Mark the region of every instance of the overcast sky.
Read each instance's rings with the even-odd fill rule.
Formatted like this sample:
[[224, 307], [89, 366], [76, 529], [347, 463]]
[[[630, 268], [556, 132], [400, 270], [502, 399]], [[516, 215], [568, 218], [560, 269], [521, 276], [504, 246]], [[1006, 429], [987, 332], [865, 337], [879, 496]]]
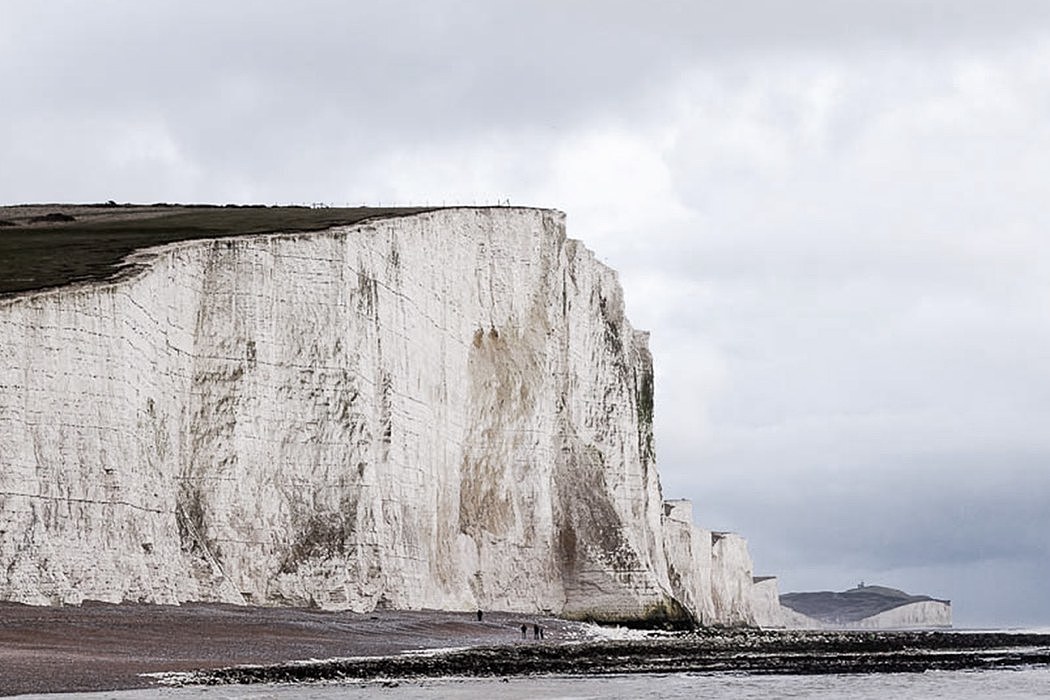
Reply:
[[782, 590], [845, 589], [862, 580], [953, 599], [959, 625], [1050, 624], [1050, 255], [1050, 3], [1043, 0], [690, 0], [653, 2], [547, 0], [307, 1], [1, 0], [0, 5], [0, 201], [173, 201], [361, 204], [488, 203], [498, 199], [567, 211], [570, 232], [621, 273], [633, 325], [651, 330], [657, 373], [657, 446], [666, 497], [692, 497], [700, 524], [747, 535], [759, 574], [779, 574]]

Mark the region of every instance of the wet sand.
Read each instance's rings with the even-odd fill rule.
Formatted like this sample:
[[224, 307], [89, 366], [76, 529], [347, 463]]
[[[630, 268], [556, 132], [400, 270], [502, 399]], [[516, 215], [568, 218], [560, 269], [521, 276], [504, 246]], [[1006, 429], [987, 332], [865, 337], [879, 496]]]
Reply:
[[283, 608], [264, 608], [197, 604], [174, 606], [87, 604], [77, 607], [36, 607], [0, 602], [0, 695], [142, 688], [157, 685], [157, 679], [138, 674], [220, 668], [245, 664], [279, 664], [293, 660], [388, 655], [413, 650], [521, 643], [520, 624], [530, 624], [528, 645], [532, 643], [531, 623], [542, 622], [549, 643], [580, 638], [582, 625], [553, 619], [489, 612], [479, 624], [474, 613], [387, 611], [366, 614]]

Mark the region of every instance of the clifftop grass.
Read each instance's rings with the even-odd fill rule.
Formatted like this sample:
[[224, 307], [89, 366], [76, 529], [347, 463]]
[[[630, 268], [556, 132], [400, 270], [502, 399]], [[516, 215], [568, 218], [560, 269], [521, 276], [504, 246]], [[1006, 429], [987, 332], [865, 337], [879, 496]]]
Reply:
[[136, 250], [179, 241], [291, 231], [311, 231], [360, 222], [365, 219], [408, 215], [428, 210], [424, 208], [334, 208], [189, 205], [31, 205], [0, 207], [0, 297], [87, 281], [102, 281], [117, 274], [125, 257]]

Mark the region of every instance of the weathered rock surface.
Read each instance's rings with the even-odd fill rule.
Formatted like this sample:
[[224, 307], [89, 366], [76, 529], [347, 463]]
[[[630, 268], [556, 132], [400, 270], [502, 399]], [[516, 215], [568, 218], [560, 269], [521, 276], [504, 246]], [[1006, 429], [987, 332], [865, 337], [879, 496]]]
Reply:
[[626, 322], [617, 276], [566, 234], [560, 212], [498, 208], [443, 210], [306, 234], [274, 234], [171, 244], [135, 254], [139, 273], [111, 283], [74, 286], [0, 301], [0, 599], [40, 604], [77, 603], [85, 599], [173, 602], [196, 600], [348, 609], [403, 608], [543, 610], [568, 616], [615, 620], [690, 618], [721, 624], [753, 623], [751, 564], [744, 541], [736, 535], [706, 533], [664, 509], [654, 458], [652, 434], [652, 368], [646, 337]]

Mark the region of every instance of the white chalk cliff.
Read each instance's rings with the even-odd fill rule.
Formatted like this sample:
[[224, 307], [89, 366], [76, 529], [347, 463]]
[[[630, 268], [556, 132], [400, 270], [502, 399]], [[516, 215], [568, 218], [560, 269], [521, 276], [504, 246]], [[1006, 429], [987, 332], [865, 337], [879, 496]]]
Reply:
[[911, 595], [893, 587], [862, 585], [843, 592], [826, 591], [789, 593], [780, 597], [780, 619], [785, 627], [811, 629], [907, 629], [952, 627], [951, 601], [934, 599], [924, 595]]
[[193, 600], [371, 610], [376, 608], [501, 609], [610, 620], [694, 619], [710, 624], [754, 624], [751, 561], [742, 538], [697, 529], [679, 501], [665, 508], [655, 467], [651, 421], [653, 377], [646, 336], [626, 322], [617, 276], [578, 242], [565, 237], [563, 215], [542, 209], [446, 209], [311, 233], [260, 235], [173, 244], [135, 254], [136, 271], [116, 281], [73, 286], [0, 300], [0, 599], [39, 604], [78, 603], [85, 599], [171, 603]]

